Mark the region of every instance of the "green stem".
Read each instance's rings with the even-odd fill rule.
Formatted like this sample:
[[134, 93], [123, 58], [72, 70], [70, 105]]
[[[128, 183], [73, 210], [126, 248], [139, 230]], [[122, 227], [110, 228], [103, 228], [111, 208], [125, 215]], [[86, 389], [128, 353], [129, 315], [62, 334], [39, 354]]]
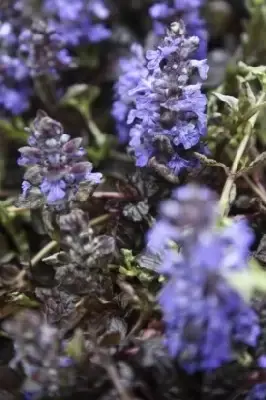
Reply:
[[57, 246], [57, 241], [54, 241], [54, 240], [50, 242], [44, 247], [32, 258], [31, 262], [31, 266], [33, 267], [40, 261], [49, 253]]
[[111, 216], [109, 213], [105, 213], [107, 214], [100, 215], [100, 216], [95, 218], [90, 221], [90, 226], [95, 226], [99, 224], [108, 220]]
[[[32, 268], [56, 247], [58, 243], [56, 240], [52, 240], [54, 241], [51, 241], [44, 247], [32, 258], [31, 263]], [[110, 218], [110, 214], [105, 214], [91, 220], [90, 225], [90, 226], [94, 226], [109, 219]]]
[[105, 144], [106, 139], [105, 135], [102, 133], [96, 124], [93, 120], [89, 118], [87, 121], [88, 125], [89, 128], [92, 134], [93, 135], [98, 146], [100, 147]]
[[266, 207], [266, 193], [265, 193], [261, 190], [260, 189], [248, 176], [244, 175], [243, 178], [248, 184], [250, 187], [254, 192], [261, 200], [264, 204]]
[[[246, 122], [244, 130], [244, 136], [238, 148], [235, 159], [232, 166], [230, 173], [226, 181], [221, 195], [220, 202], [220, 208], [222, 216], [227, 216], [229, 212], [230, 208], [230, 198], [231, 194], [234, 184], [236, 178], [235, 175], [237, 172], [239, 164], [248, 144], [252, 134], [254, 126], [260, 111], [258, 111]], [[265, 92], [260, 97], [258, 101], [257, 105], [262, 104], [265, 97]]]

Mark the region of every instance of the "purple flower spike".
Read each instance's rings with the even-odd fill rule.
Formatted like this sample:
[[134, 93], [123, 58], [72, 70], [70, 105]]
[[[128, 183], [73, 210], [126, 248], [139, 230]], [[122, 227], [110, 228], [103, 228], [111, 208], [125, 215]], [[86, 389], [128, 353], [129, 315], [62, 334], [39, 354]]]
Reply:
[[135, 95], [129, 92], [136, 87], [142, 76], [145, 77], [148, 72], [145, 67], [145, 62], [144, 51], [141, 45], [135, 43], [131, 47], [131, 55], [127, 58], [121, 58], [119, 62], [119, 77], [114, 87], [115, 99], [112, 110], [112, 115], [115, 119], [118, 136], [121, 143], [128, 143], [130, 127], [127, 123], [128, 115], [130, 110], [134, 104], [135, 99]]
[[0, 45], [1, 49], [0, 60], [0, 108], [6, 112], [16, 115], [20, 114], [29, 108], [32, 91], [29, 70], [24, 61], [17, 56], [19, 48], [19, 36], [25, 25], [25, 17], [26, 11], [29, 6], [25, 4], [20, 0], [12, 0], [7, 7], [0, 7]]
[[92, 43], [97, 43], [109, 38], [112, 32], [104, 25], [109, 16], [109, 10], [106, 6], [103, 0], [88, 0], [90, 1], [78, 0], [73, 1], [65, 0], [43, 0], [43, 12], [49, 16], [49, 20], [60, 36], [68, 46], [77, 46]]
[[31, 188], [37, 186], [45, 197], [48, 205], [64, 206], [76, 193], [81, 182], [87, 182], [93, 185], [100, 183], [102, 176], [100, 173], [92, 173], [92, 163], [83, 160], [85, 152], [81, 146], [82, 138], [76, 138], [72, 139], [64, 133], [62, 125], [58, 122], [52, 119], [43, 111], [39, 111], [29, 130], [30, 136], [28, 140], [29, 146], [25, 146], [19, 149], [21, 156], [18, 160], [18, 164], [28, 167], [24, 177], [24, 181], [22, 185], [23, 197], [26, 198], [30, 192]]
[[[226, 278], [230, 273], [236, 270], [243, 271], [248, 268], [249, 254], [248, 250], [253, 240], [253, 234], [244, 220], [235, 221], [222, 228], [218, 228], [218, 202], [216, 196], [208, 188], [188, 185], [174, 191], [171, 199], [163, 202], [160, 209], [159, 219], [149, 233], [148, 238], [148, 246], [149, 250], [160, 255], [162, 261], [159, 267], [159, 272], [165, 275], [167, 279], [159, 293], [158, 300], [162, 309], [165, 325], [166, 345], [171, 356], [176, 359], [180, 366], [190, 373], [213, 370], [219, 367], [224, 363], [231, 362], [235, 356], [235, 349], [242, 345], [255, 347], [260, 333], [259, 321], [255, 312], [231, 286]], [[264, 358], [261, 364], [265, 364]], [[247, 399], [253, 400], [253, 396]]]
[[22, 367], [26, 378], [23, 385], [23, 394], [25, 400], [35, 400], [46, 396], [55, 398], [62, 389], [69, 390], [75, 385], [76, 377], [75, 362], [68, 357], [64, 351], [65, 343], [61, 340], [59, 330], [42, 319], [41, 315], [32, 311], [27, 310], [16, 315], [14, 319], [5, 321], [4, 328], [14, 341], [15, 356], [10, 363], [10, 367], [15, 369], [20, 364]]
[[66, 49], [64, 49], [64, 44], [57, 32], [42, 20], [35, 20], [31, 29], [24, 29], [19, 37], [20, 43], [20, 51], [25, 58], [31, 74], [33, 76], [45, 74], [52, 74], [57, 78], [57, 71], [70, 65], [71, 61], [71, 57]]
[[[134, 100], [134, 105], [129, 112], [127, 122], [131, 126], [129, 147], [134, 151], [136, 159], [136, 165], [142, 167], [150, 165], [151, 158], [168, 169], [170, 174], [177, 176], [184, 170], [196, 168], [199, 162], [192, 152], [207, 153], [202, 141], [207, 131], [207, 121], [206, 110], [207, 100], [201, 89], [201, 83], [195, 82], [196, 78], [206, 79], [208, 70], [206, 60], [194, 60], [193, 55], [199, 44], [199, 39], [195, 36], [187, 37], [185, 25], [181, 22], [172, 24], [166, 35], [161, 41], [156, 50], [149, 50], [146, 55], [147, 65], [138, 81], [135, 88], [127, 92]], [[120, 110], [124, 111], [120, 106]]]
[[178, 20], [182, 17], [187, 29], [188, 35], [199, 37], [199, 46], [195, 53], [194, 58], [199, 59], [206, 58], [207, 54], [207, 34], [204, 22], [200, 15], [201, 8], [205, 5], [205, 0], [171, 0], [167, 2], [155, 2], [150, 8], [150, 15], [152, 18], [154, 23], [153, 27], [156, 35], [163, 35], [166, 28], [171, 22]]
[[164, 247], [169, 239], [176, 241], [180, 244], [189, 246], [192, 238], [197, 236], [201, 232], [207, 230], [215, 223], [218, 213], [217, 196], [206, 187], [199, 187], [192, 185], [187, 185], [174, 190], [172, 194], [172, 198], [162, 202], [160, 206], [160, 219], [150, 231], [148, 235], [148, 245], [152, 251], [161, 251]]

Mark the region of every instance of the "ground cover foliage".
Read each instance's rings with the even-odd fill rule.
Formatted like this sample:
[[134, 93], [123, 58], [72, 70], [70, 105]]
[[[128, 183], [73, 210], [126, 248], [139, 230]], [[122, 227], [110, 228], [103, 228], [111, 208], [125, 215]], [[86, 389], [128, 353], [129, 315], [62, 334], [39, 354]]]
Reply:
[[255, 400], [266, 399], [266, 141], [265, 137], [266, 75], [266, 2], [262, 0], [74, 0], [1, 0], [0, 5], [0, 400], [74, 399], [113, 400]]

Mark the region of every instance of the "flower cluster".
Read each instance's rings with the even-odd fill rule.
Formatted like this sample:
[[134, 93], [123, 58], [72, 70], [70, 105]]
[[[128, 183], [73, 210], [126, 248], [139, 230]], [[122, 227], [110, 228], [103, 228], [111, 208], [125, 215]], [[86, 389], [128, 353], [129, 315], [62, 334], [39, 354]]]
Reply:
[[128, 93], [136, 87], [141, 78], [145, 78], [148, 72], [145, 66], [146, 61], [143, 49], [141, 45], [134, 43], [131, 47], [131, 56], [126, 58], [121, 58], [119, 61], [119, 78], [114, 87], [115, 95], [115, 100], [112, 109], [112, 114], [116, 122], [116, 126], [119, 137], [120, 143], [126, 143], [128, 142], [130, 127], [127, 123], [128, 114], [135, 101], [135, 96]]
[[26, 17], [23, 3], [21, 0], [16, 0], [8, 7], [0, 8], [0, 20], [1, 24], [0, 29], [0, 44], [1, 48], [0, 61], [0, 107], [4, 110], [16, 115], [21, 113], [29, 107], [29, 99], [32, 93], [29, 71], [24, 61], [19, 58], [19, 36], [25, 24]]
[[68, 52], [64, 47], [64, 45], [58, 33], [42, 20], [37, 20], [33, 22], [31, 29], [24, 29], [19, 37], [20, 43], [20, 51], [26, 59], [26, 63], [32, 76], [47, 74], [52, 74], [56, 76], [57, 70], [70, 65], [71, 58]]
[[205, 28], [205, 24], [203, 20], [200, 15], [200, 11], [206, 0], [171, 0], [169, 1], [165, 1], [155, 2], [150, 8], [150, 15], [154, 22], [154, 30], [157, 35], [161, 35], [164, 34], [165, 29], [168, 24], [173, 21], [182, 18], [185, 23], [187, 28], [188, 34], [192, 36], [196, 36], [200, 39], [199, 46], [194, 57], [198, 59], [206, 58], [207, 50], [207, 33]]
[[89, 43], [89, 42], [96, 43], [106, 39], [110, 37], [111, 31], [106, 27], [104, 23], [109, 17], [109, 10], [105, 5], [103, 0], [77, 0], [73, 1], [65, 0], [44, 0], [43, 11], [48, 17], [57, 32], [67, 45], [72, 46], [77, 46]]
[[11, 0], [9, 6], [3, 5], [0, 10], [0, 44], [1, 48], [0, 61], [0, 108], [17, 116], [28, 109], [33, 90], [31, 77], [41, 74], [51, 74], [55, 77], [57, 70], [70, 65], [71, 59], [65, 46], [77, 46], [106, 39], [110, 36], [111, 32], [103, 23], [109, 16], [109, 11], [102, 0], [79, 0], [72, 2], [68, 0], [45, 0], [41, 2], [38, 17], [47, 22], [36, 20], [37, 14], [31, 3], [20, 0]]
[[47, 201], [48, 205], [63, 206], [67, 201], [71, 200], [76, 193], [80, 183], [86, 181], [92, 184], [96, 184], [100, 182], [102, 175], [99, 173], [92, 173], [92, 164], [82, 160], [85, 154], [85, 150], [81, 146], [82, 138], [78, 138], [70, 139], [70, 136], [64, 133], [62, 125], [58, 122], [52, 119], [44, 111], [39, 111], [29, 130], [30, 135], [28, 139], [28, 145], [19, 149], [21, 156], [18, 161], [19, 165], [28, 167], [22, 185], [23, 192], [22, 194], [25, 199], [30, 192], [31, 188], [38, 188]]
[[160, 211], [160, 218], [148, 235], [148, 246], [151, 251], [158, 252], [161, 256], [160, 272], [166, 275], [168, 279], [159, 293], [159, 302], [162, 308], [166, 329], [166, 344], [171, 354], [187, 372], [192, 373], [198, 370], [209, 370], [217, 368], [226, 362], [233, 361], [235, 348], [242, 345], [255, 346], [259, 333], [258, 319], [256, 314], [240, 295], [229, 283], [228, 278], [232, 272], [243, 271], [248, 268], [249, 252], [249, 247], [254, 238], [244, 219], [222, 226], [218, 227], [218, 213], [217, 202], [214, 195], [207, 188], [188, 185], [174, 191], [171, 199], [162, 203]]
[[131, 139], [129, 145], [134, 150], [137, 166], [143, 167], [148, 165], [152, 159], [168, 168], [171, 173], [177, 176], [183, 169], [195, 168], [198, 162], [193, 154], [194, 151], [202, 152], [204, 149], [201, 140], [206, 133], [207, 120], [206, 115], [206, 97], [201, 91], [201, 84], [194, 81], [197, 72], [203, 81], [207, 78], [208, 67], [205, 60], [198, 61], [191, 58], [199, 43], [199, 39], [193, 36], [187, 38], [184, 23], [172, 23], [170, 28], [156, 50], [149, 50], [146, 55], [147, 61], [147, 73], [143, 75], [138, 84], [133, 90], [129, 91], [130, 96], [135, 96], [135, 107], [130, 110], [128, 117], [128, 123], [133, 125], [130, 132]]
[[103, 295], [106, 288], [105, 282], [108, 281], [108, 291], [110, 288], [110, 281], [106, 275], [104, 269], [108, 257], [113, 255], [115, 248], [115, 241], [113, 237], [105, 235], [95, 236], [87, 218], [85, 213], [79, 209], [74, 209], [68, 214], [60, 216], [59, 223], [62, 240], [62, 246], [67, 251], [62, 251], [46, 259], [45, 262], [53, 265], [56, 269], [55, 278], [59, 285], [60, 289], [76, 295], [89, 294], [97, 293]]
[[74, 362], [64, 354], [63, 344], [60, 338], [59, 331], [55, 328], [44, 322], [39, 314], [31, 311], [24, 311], [16, 316], [13, 320], [6, 321], [3, 325], [4, 330], [8, 333], [13, 340], [16, 353], [15, 357], [11, 362], [10, 366], [15, 369], [18, 364], [21, 364], [27, 379], [24, 385], [24, 390], [28, 396], [35, 393], [39, 395], [43, 394], [54, 395], [59, 393], [62, 388], [72, 388], [75, 382], [75, 373]]

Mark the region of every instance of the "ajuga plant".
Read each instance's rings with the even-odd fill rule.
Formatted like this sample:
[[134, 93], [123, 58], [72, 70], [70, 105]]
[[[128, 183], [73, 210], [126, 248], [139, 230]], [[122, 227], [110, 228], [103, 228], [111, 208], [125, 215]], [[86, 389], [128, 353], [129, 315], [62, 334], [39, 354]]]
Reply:
[[[198, 112], [192, 104], [186, 107], [177, 106], [177, 101], [187, 97], [185, 87], [192, 90], [191, 79], [195, 85], [195, 70], [200, 66], [200, 80], [206, 80], [208, 68], [206, 64], [203, 72], [207, 51], [203, 51], [202, 44], [206, 43], [196, 31], [189, 30], [188, 25], [173, 23], [166, 34], [166, 25], [162, 31], [164, 38], [160, 41], [156, 50], [148, 50], [145, 55], [142, 46], [136, 43], [131, 46], [131, 55], [127, 58], [122, 58], [119, 62], [121, 74], [114, 87], [115, 95], [115, 101], [113, 105], [112, 114], [116, 121], [116, 126], [120, 141], [124, 143], [128, 142], [130, 129], [133, 123], [131, 108], [140, 110], [137, 116], [148, 128], [152, 129], [152, 123], [161, 125], [161, 131], [164, 136], [164, 142], [170, 142], [172, 135], [176, 145], [183, 145], [187, 148], [182, 141], [174, 138], [175, 134], [174, 129], [179, 130], [176, 122], [182, 120], [187, 122], [187, 132], [181, 134], [189, 139], [192, 135], [192, 124], [189, 129], [192, 118], [199, 119]], [[157, 10], [159, 15], [163, 15], [161, 8], [167, 8], [166, 4], [155, 4], [152, 9]], [[130, 133], [138, 138], [139, 132], [132, 129]], [[151, 115], [144, 115], [144, 109], [150, 109]], [[147, 139], [139, 139], [143, 142], [147, 141], [150, 134], [146, 132]], [[204, 131], [204, 120], [200, 121], [203, 126], [200, 130]], [[202, 104], [202, 112], [204, 113], [206, 107]], [[195, 59], [203, 60], [198, 65]], [[154, 137], [149, 140], [157, 142]], [[170, 149], [170, 145], [163, 146]], [[147, 148], [145, 152], [151, 152]]]
[[76, 375], [75, 361], [67, 356], [64, 349], [65, 345], [60, 337], [60, 333], [58, 329], [46, 323], [39, 314], [28, 310], [17, 315], [15, 319], [6, 322], [3, 326], [6, 333], [8, 333], [14, 342], [14, 347], [16, 352], [15, 357], [10, 363], [13, 368], [20, 364], [26, 377], [24, 384], [25, 399], [29, 399], [40, 398], [44, 395], [57, 396], [61, 393], [71, 391], [75, 383]]
[[18, 161], [19, 165], [28, 167], [22, 185], [22, 200], [27, 198], [34, 191], [43, 196], [47, 205], [59, 209], [65, 209], [69, 201], [73, 200], [76, 193], [81, 182], [87, 181], [90, 185], [94, 185], [100, 182], [102, 175], [99, 173], [92, 173], [92, 164], [87, 161], [82, 161], [86, 151], [81, 147], [82, 139], [78, 138], [70, 139], [69, 135], [64, 133], [62, 125], [48, 116], [45, 112], [39, 111], [36, 117], [28, 131], [30, 135], [28, 139], [28, 145], [19, 149], [21, 156]]
[[96, 43], [101, 41], [110, 37], [111, 32], [107, 27], [105, 23], [109, 16], [109, 11], [104, 1], [105, 0], [78, 0], [74, 2], [70, 2], [67, 0], [43, 0], [43, 11], [49, 18], [58, 33], [67, 44], [71, 46], [80, 46], [91, 42]]
[[[237, 50], [221, 87], [209, 92], [208, 70], [218, 63], [207, 62], [207, 34], [202, 17], [209, 6], [209, 0], [130, 1], [122, 8], [122, 0], [64, 0], [7, 0], [0, 2], [0, 149], [0, 215], [0, 399], [24, 400], [70, 400], [74, 399], [113, 400], [199, 400], [253, 400], [265, 398], [266, 367], [265, 292], [266, 288], [265, 267], [265, 118], [262, 109], [265, 105], [266, 73], [263, 42], [256, 46], [257, 29], [265, 26], [265, 8], [259, 0], [250, 0], [250, 21], [232, 26], [226, 38], [210, 37], [210, 49], [219, 47], [230, 54]], [[13, 153], [20, 152], [18, 163], [23, 169], [22, 191], [13, 179]], [[117, 40], [117, 32], [130, 33], [126, 39]], [[225, 2], [210, 0], [217, 11]], [[53, 102], [47, 101], [50, 88], [54, 90]], [[120, 66], [114, 83], [114, 68]], [[246, 33], [235, 32], [240, 26]], [[111, 113], [117, 126], [111, 124]], [[125, 56], [117, 61], [116, 54]], [[20, 193], [18, 202], [12, 199]]]
[[15, 114], [19, 114], [24, 111], [29, 107], [29, 100], [32, 93], [32, 87], [30, 82], [29, 71], [24, 61], [20, 59], [18, 55], [19, 45], [19, 35], [26, 23], [27, 19], [23, 3], [20, 0], [10, 1], [10, 6], [8, 7], [0, 8], [0, 19], [1, 23], [0, 40], [0, 45], [2, 50], [0, 56], [1, 69], [0, 84], [0, 105], [3, 111], [7, 111]]
[[200, 42], [197, 36], [186, 36], [186, 29], [182, 21], [172, 24], [156, 50], [149, 50], [146, 55], [147, 60], [146, 72], [139, 81], [137, 86], [128, 93], [135, 96], [135, 106], [130, 110], [127, 123], [132, 124], [129, 146], [136, 156], [136, 165], [141, 167], [154, 166], [158, 172], [162, 171], [159, 166], [162, 165], [165, 177], [169, 180], [175, 180], [182, 171], [187, 169], [196, 168], [198, 162], [193, 153], [195, 151], [204, 153], [205, 149], [202, 140], [206, 132], [206, 97], [201, 91], [201, 85], [198, 80], [193, 82], [193, 78], [198, 74], [203, 81], [207, 78], [208, 67], [205, 60], [198, 61], [193, 59], [193, 53]]
[[171, 22], [176, 21], [181, 18], [183, 19], [186, 25], [189, 35], [199, 37], [200, 40], [198, 48], [195, 55], [198, 59], [206, 58], [207, 50], [207, 33], [204, 21], [201, 15], [201, 10], [205, 3], [205, 0], [171, 0], [167, 1], [154, 1], [154, 4], [150, 8], [149, 12], [153, 20], [154, 30], [157, 35], [161, 35], [164, 34], [165, 29]]
[[30, 29], [24, 29], [19, 37], [20, 45], [20, 53], [25, 57], [26, 63], [32, 76], [48, 74], [56, 75], [58, 71], [70, 65], [71, 58], [68, 52], [64, 46], [65, 44], [59, 34], [44, 21], [40, 20], [35, 20]]
[[107, 263], [114, 254], [115, 250], [115, 241], [113, 237], [105, 235], [96, 236], [90, 226], [86, 213], [79, 209], [74, 209], [68, 214], [60, 216], [59, 222], [60, 232], [62, 237], [61, 246], [66, 249], [44, 260], [48, 263], [53, 265], [56, 270], [55, 279], [61, 290], [64, 290], [74, 294], [81, 295], [88, 294], [91, 296], [95, 295], [99, 297], [104, 297], [107, 293], [111, 291], [112, 284], [108, 272]]
[[[200, 11], [206, 0], [172, 0], [174, 1], [155, 2], [150, 6], [149, 13], [153, 21], [154, 32], [157, 42], [161, 36], [165, 35], [166, 28], [170, 25], [171, 22], [183, 19], [185, 23], [188, 35], [192, 36], [196, 36], [200, 39], [198, 44], [194, 51], [193, 57], [200, 60], [206, 58], [207, 54], [207, 34], [204, 22], [200, 15]], [[130, 57], [119, 59], [120, 75], [118, 81], [115, 85], [114, 89], [115, 93], [115, 101], [113, 105], [112, 114], [116, 121], [116, 127], [119, 139], [123, 143], [127, 143], [128, 139], [129, 126], [125, 126], [129, 109], [134, 100], [134, 96], [128, 92], [136, 86], [141, 77], [145, 78], [148, 73], [145, 67], [145, 58], [143, 54], [143, 50], [140, 45], [132, 44], [130, 52]]]
[[148, 72], [145, 67], [146, 61], [144, 54], [144, 50], [140, 44], [133, 43], [131, 47], [129, 56], [121, 58], [119, 61], [119, 77], [114, 86], [115, 100], [112, 107], [112, 115], [116, 122], [116, 128], [120, 143], [127, 143], [129, 138], [130, 125], [127, 124], [128, 113], [134, 104], [136, 97], [129, 92], [136, 87], [141, 77], [145, 78]]
[[159, 220], [148, 234], [148, 245], [149, 249], [160, 254], [162, 262], [158, 270], [168, 278], [160, 291], [158, 300], [161, 306], [165, 323], [166, 345], [170, 353], [185, 370], [189, 373], [202, 370], [207, 372], [235, 359], [237, 350], [244, 346], [255, 347], [260, 330], [257, 315], [236, 290], [228, 283], [228, 276], [233, 273], [248, 269], [249, 255], [249, 248], [253, 239], [252, 233], [245, 220], [241, 219], [237, 221], [224, 224], [219, 223], [218, 203], [213, 193], [206, 188], [192, 185], [186, 185], [174, 191], [171, 199], [166, 201], [161, 204]]
[[[0, 89], [0, 105], [4, 113], [10, 113], [16, 116], [29, 109], [32, 97], [38, 95], [49, 107], [49, 100], [44, 92], [52, 89], [45, 87], [39, 87], [34, 84], [40, 75], [44, 75], [52, 77], [59, 77], [58, 71], [73, 66], [68, 50], [93, 43], [97, 43], [110, 37], [111, 32], [105, 25], [105, 21], [109, 16], [109, 11], [102, 0], [84, 0], [72, 2], [66, 1], [54, 1], [46, 0], [39, 3], [25, 0], [11, 0], [8, 6], [0, 5], [0, 20], [1, 24], [0, 39], [1, 52], [0, 57], [1, 66]], [[57, 97], [56, 93], [52, 93], [53, 97]]]

